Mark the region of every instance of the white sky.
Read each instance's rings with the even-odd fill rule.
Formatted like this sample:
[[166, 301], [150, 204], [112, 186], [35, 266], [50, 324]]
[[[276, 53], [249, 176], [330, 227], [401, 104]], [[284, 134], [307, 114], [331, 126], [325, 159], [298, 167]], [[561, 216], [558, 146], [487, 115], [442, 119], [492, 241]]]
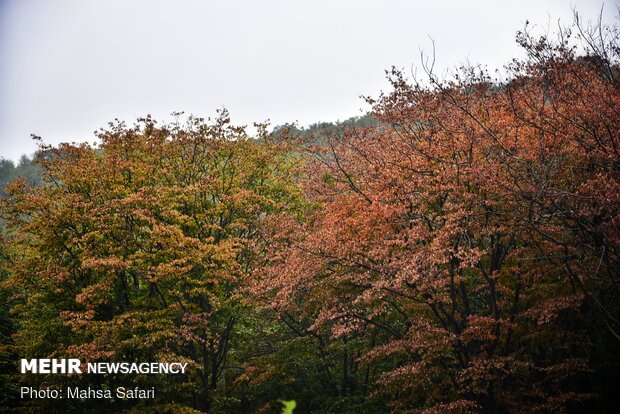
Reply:
[[[420, 63], [420, 49], [431, 51], [429, 36], [435, 40], [438, 68], [452, 67], [468, 61], [498, 68], [520, 52], [513, 38], [527, 19], [542, 30], [555, 27], [558, 19], [570, 24], [573, 6], [587, 19], [597, 18], [602, 0], [467, 0], [330, 0], [200, 0], [96, 0], [0, 0], [0, 157], [15, 159], [36, 150], [29, 133], [40, 134], [47, 143], [95, 140], [92, 132], [116, 117], [131, 124], [135, 118], [150, 113], [157, 119], [169, 120], [171, 111], [182, 111], [205, 117], [214, 115], [217, 108], [228, 107], [234, 123], [245, 124], [270, 119], [273, 125], [296, 121], [303, 125], [321, 121], [342, 120], [368, 110], [360, 95], [375, 95], [388, 88], [383, 71], [393, 66], [409, 68]], [[604, 9], [605, 18], [617, 15], [616, 2], [607, 0]]]

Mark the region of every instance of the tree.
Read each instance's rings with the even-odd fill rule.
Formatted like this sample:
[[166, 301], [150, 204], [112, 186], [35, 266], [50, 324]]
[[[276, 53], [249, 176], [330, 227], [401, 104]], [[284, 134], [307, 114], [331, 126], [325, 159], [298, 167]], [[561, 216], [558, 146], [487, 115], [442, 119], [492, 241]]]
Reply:
[[595, 406], [608, 411], [618, 399], [608, 384], [618, 384], [618, 375], [604, 366], [618, 367], [620, 236], [620, 146], [617, 133], [620, 127], [618, 67], [620, 47], [615, 29], [585, 30], [578, 25], [586, 51], [579, 56], [566, 29], [557, 43], [522, 32], [517, 39], [529, 56], [508, 66], [510, 82], [494, 82], [484, 70], [464, 67], [453, 79], [441, 81], [428, 68], [429, 83], [409, 82], [399, 70], [391, 71], [392, 92], [369, 100], [380, 123], [376, 128], [351, 128], [331, 135], [326, 146], [315, 148], [305, 184], [306, 195], [321, 206], [313, 216], [303, 221], [282, 217], [267, 232], [274, 246], [255, 287], [273, 310], [298, 320], [311, 319], [304, 332], [331, 336], [331, 346], [342, 344], [342, 395], [354, 391], [374, 379], [374, 395], [388, 397], [395, 412], [572, 412]]
[[212, 122], [190, 117], [188, 123], [159, 126], [149, 116], [130, 128], [118, 121], [99, 133], [101, 146], [97, 150], [85, 144], [42, 148], [40, 159], [47, 185], [38, 187], [17, 180], [8, 187], [9, 197], [1, 207], [9, 235], [10, 275], [5, 285], [20, 301], [14, 308], [18, 325], [14, 351], [21, 357], [72, 357], [87, 361], [187, 361], [190, 374], [175, 381], [165, 378], [131, 376], [27, 378], [34, 384], [44, 381], [53, 386], [76, 383], [107, 387], [140, 385], [146, 387], [157, 385], [156, 401], [78, 401], [64, 400], [34, 401], [37, 409], [44, 411], [50, 408], [69, 410], [107, 409], [116, 412], [126, 409], [149, 411], [153, 409], [208, 411], [226, 399], [218, 392], [225, 377], [237, 327], [248, 317], [247, 308], [240, 299], [239, 287], [245, 284], [256, 256], [260, 254], [260, 241], [255, 239], [257, 223], [277, 212], [301, 210], [302, 196], [294, 180], [299, 161], [286, 141], [274, 142], [260, 125], [257, 140], [247, 136], [243, 128], [230, 126], [227, 111]]

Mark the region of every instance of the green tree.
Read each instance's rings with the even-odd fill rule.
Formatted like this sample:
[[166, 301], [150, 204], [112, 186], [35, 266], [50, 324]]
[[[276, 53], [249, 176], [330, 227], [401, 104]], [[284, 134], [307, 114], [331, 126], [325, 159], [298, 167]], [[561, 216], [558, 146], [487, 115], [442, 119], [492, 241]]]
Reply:
[[187, 361], [190, 374], [179, 378], [126, 376], [27, 378], [26, 382], [56, 386], [80, 383], [97, 387], [136, 386], [157, 387], [156, 401], [78, 401], [62, 400], [36, 401], [32, 407], [44, 411], [51, 408], [69, 410], [152, 410], [154, 405], [167, 410], [195, 410], [229, 409], [234, 400], [227, 399], [225, 392], [219, 392], [227, 371], [238, 325], [248, 314], [239, 289], [246, 283], [256, 257], [261, 253], [261, 241], [256, 239], [256, 225], [274, 213], [299, 211], [303, 206], [301, 194], [294, 180], [299, 162], [285, 141], [273, 142], [261, 125], [256, 140], [247, 136], [244, 129], [231, 126], [226, 111], [212, 122], [190, 117], [188, 123], [159, 126], [150, 118], [142, 119], [132, 129], [119, 122], [100, 132], [101, 147], [99, 151], [85, 144], [43, 148], [45, 156], [41, 161], [47, 185], [37, 187], [18, 179], [7, 188], [10, 198], [3, 202], [2, 215], [7, 224], [11, 262], [5, 287], [21, 299], [13, 308], [19, 324], [14, 349], [20, 357], [72, 356], [87, 361]]

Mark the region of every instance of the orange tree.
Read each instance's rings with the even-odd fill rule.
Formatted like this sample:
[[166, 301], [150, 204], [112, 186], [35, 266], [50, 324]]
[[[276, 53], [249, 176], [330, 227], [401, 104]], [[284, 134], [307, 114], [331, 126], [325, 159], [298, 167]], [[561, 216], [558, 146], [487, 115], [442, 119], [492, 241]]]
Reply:
[[186, 125], [175, 124], [159, 126], [151, 118], [141, 119], [133, 128], [117, 122], [99, 133], [100, 147], [96, 149], [85, 144], [43, 148], [39, 155], [47, 185], [35, 187], [18, 180], [8, 187], [10, 197], [2, 202], [2, 217], [6, 222], [7, 277], [3, 287], [13, 293], [17, 332], [13, 349], [21, 358], [72, 357], [88, 361], [188, 361], [188, 376], [40, 376], [26, 379], [30, 385], [99, 387], [156, 387], [156, 400], [89, 400], [35, 400], [30, 408], [42, 410], [137, 410], [154, 404], [162, 409], [207, 411], [232, 402], [217, 390], [228, 374], [227, 363], [236, 342], [236, 328], [245, 324], [247, 314], [237, 289], [246, 282], [256, 256], [260, 254], [260, 241], [254, 241], [256, 223], [275, 213], [298, 211], [303, 207], [299, 191], [294, 181], [299, 161], [286, 142], [271, 140], [260, 125], [256, 140], [247, 136], [244, 129], [231, 126], [225, 111], [213, 123], [191, 117]]
[[331, 136], [326, 145], [315, 149], [305, 185], [308, 198], [322, 205], [318, 212], [303, 222], [285, 217], [275, 218], [266, 232], [274, 248], [258, 277], [255, 291], [265, 297], [267, 305], [293, 322], [306, 334], [332, 338], [326, 348], [340, 350], [338, 396], [369, 392], [388, 399], [396, 412], [570, 412], [592, 407], [612, 409], [619, 361], [620, 177], [619, 49], [616, 31], [581, 31], [586, 53], [578, 56], [566, 30], [558, 42], [533, 38], [524, 31], [517, 37], [528, 57], [509, 65], [510, 82], [494, 82], [483, 70], [463, 69], [451, 80], [441, 81], [429, 70], [429, 83], [410, 83], [398, 69], [391, 72], [392, 92], [370, 101], [381, 124], [373, 128], [345, 130]]

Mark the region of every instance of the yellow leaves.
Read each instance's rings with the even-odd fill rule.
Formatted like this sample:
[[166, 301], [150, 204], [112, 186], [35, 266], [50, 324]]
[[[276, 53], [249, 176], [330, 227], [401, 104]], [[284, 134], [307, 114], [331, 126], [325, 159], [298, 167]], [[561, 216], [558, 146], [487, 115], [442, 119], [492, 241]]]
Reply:
[[97, 332], [97, 340], [104, 344], [109, 344], [117, 349], [156, 350], [159, 352], [165, 352], [170, 346], [176, 342], [177, 335], [173, 317], [174, 314], [172, 309], [162, 309], [158, 310], [128, 311], [116, 317], [108, 323], [100, 325], [101, 332]]
[[[11, 286], [20, 290], [23, 305], [16, 305], [15, 310], [31, 327], [22, 331], [21, 349], [62, 349], [88, 359], [132, 358], [160, 356], [172, 360], [189, 360], [197, 371], [216, 363], [208, 353], [196, 352], [196, 347], [222, 345], [218, 358], [225, 361], [234, 323], [239, 317], [240, 288], [250, 284], [254, 258], [265, 245], [257, 237], [257, 223], [282, 210], [299, 212], [303, 204], [303, 196], [294, 180], [298, 172], [299, 158], [283, 153], [291, 146], [248, 139], [243, 129], [230, 127], [224, 118], [212, 125], [194, 119], [185, 131], [177, 125], [159, 128], [146, 119], [142, 127], [128, 128], [122, 123], [110, 125], [111, 130], [101, 132], [101, 148], [97, 150], [88, 146], [61, 145], [46, 162], [47, 172], [54, 185], [34, 188], [19, 182], [13, 184], [14, 197], [2, 204], [2, 216], [8, 218], [16, 235], [9, 240], [15, 259], [11, 267]], [[33, 335], [40, 329], [38, 322], [59, 334], [36, 341]], [[194, 387], [193, 378], [184, 378], [178, 389], [189, 393]]]
[[[28, 193], [31, 188], [27, 183], [25, 179], [19, 178], [14, 180], [10, 181], [4, 189], [4, 190], [8, 195], [13, 197], [21, 195]], [[0, 200], [4, 203], [9, 202], [9, 200]]]

